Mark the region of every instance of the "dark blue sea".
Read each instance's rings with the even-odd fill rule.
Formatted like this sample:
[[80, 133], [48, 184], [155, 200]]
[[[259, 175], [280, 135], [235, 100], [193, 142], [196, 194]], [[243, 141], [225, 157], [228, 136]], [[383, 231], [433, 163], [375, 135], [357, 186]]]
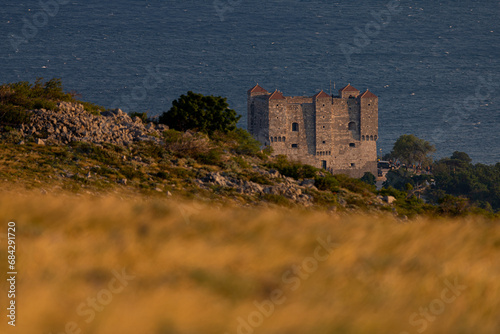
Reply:
[[169, 110], [172, 101], [189, 90], [227, 97], [231, 107], [243, 116], [240, 126], [246, 127], [246, 91], [257, 83], [269, 90], [279, 89], [286, 95], [313, 95], [321, 89], [327, 91], [338, 89], [349, 83], [361, 90], [369, 89], [379, 96], [379, 150], [386, 154], [401, 134], [414, 134], [431, 142], [437, 146], [436, 158], [450, 155], [455, 150], [467, 152], [476, 163], [492, 164], [500, 161], [500, 1], [486, 0], [356, 1], [296, 0], [205, 0], [162, 1], [156, 0], [115, 0], [101, 1], [38, 0], [34, 1], [3, 1], [0, 13], [0, 82], [33, 81], [37, 78], [62, 78], [65, 89], [80, 92], [81, 99], [110, 107], [119, 107], [127, 111], [149, 112], [150, 116]]

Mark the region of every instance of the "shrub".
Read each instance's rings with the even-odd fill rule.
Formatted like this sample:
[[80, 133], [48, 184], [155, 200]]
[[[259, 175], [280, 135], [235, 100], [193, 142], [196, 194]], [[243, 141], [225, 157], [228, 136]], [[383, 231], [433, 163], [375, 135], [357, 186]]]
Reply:
[[261, 145], [259, 141], [254, 138], [250, 133], [243, 129], [238, 128], [232, 132], [236, 138], [238, 145], [235, 149], [235, 153], [239, 154], [248, 155], [254, 156], [260, 152], [260, 147]]
[[199, 154], [195, 157], [197, 161], [204, 164], [211, 165], [220, 165], [222, 162], [222, 151], [218, 148], [214, 148], [205, 153], [201, 153]]
[[254, 173], [250, 176], [249, 181], [264, 185], [273, 185], [273, 182], [268, 179], [262, 175], [257, 173]]
[[369, 185], [359, 179], [352, 178], [344, 174], [336, 174], [335, 177], [339, 182], [340, 187], [347, 189], [352, 192], [358, 193], [362, 194], [366, 192], [374, 192], [376, 191], [375, 186]]
[[446, 195], [438, 201], [439, 205], [438, 209], [440, 213], [451, 216], [460, 216], [464, 215], [468, 213], [470, 207], [469, 200], [464, 197], [457, 197], [450, 195]]
[[379, 194], [382, 196], [392, 196], [397, 199], [406, 199], [407, 194], [403, 191], [398, 190], [392, 187], [387, 187], [389, 188], [384, 188], [379, 191]]
[[33, 109], [44, 109], [51, 110], [55, 111], [58, 110], [57, 103], [53, 101], [40, 98], [38, 98], [33, 100]]
[[413, 197], [402, 199], [397, 199], [396, 204], [396, 208], [397, 212], [401, 215], [405, 215], [408, 217], [413, 217], [417, 215], [425, 214], [426, 212], [431, 213], [434, 209], [434, 207], [430, 205], [425, 203], [422, 199], [412, 196]]
[[132, 118], [136, 117], [140, 118], [140, 120], [144, 123], [146, 123], [148, 119], [147, 114], [146, 112], [138, 113], [140, 112], [133, 112], [128, 115]]
[[257, 156], [260, 152], [260, 142], [253, 138], [251, 134], [245, 130], [240, 128], [236, 128], [235, 130], [225, 133], [218, 131], [213, 133], [210, 138], [219, 145], [224, 145], [224, 147], [230, 148], [232, 152], [236, 154], [242, 155]]
[[31, 113], [25, 109], [21, 107], [12, 105], [4, 105], [0, 104], [0, 124], [5, 124], [17, 126], [17, 125], [26, 124], [30, 122], [31, 117]]
[[250, 168], [251, 166], [247, 161], [240, 156], [234, 156], [236, 157], [232, 157], [231, 161], [232, 160], [238, 164], [240, 168]]
[[267, 161], [269, 157], [270, 157], [273, 152], [273, 150], [271, 146], [266, 146], [261, 152], [257, 153], [257, 157], [261, 159], [262, 160]]
[[265, 166], [276, 169], [284, 176], [295, 178], [293, 179], [314, 178], [318, 170], [318, 169], [312, 166], [303, 164], [299, 162], [290, 162], [285, 155], [278, 155], [274, 163], [270, 163]]
[[189, 132], [184, 133], [171, 129], [164, 132], [164, 139], [166, 144], [166, 148], [177, 156], [180, 157], [196, 157], [202, 154], [205, 154], [213, 148], [213, 146], [206, 134]]
[[164, 139], [166, 144], [170, 144], [178, 142], [182, 140], [183, 138], [183, 133], [179, 131], [171, 129], [164, 131], [163, 136], [164, 134]]
[[365, 172], [363, 176], [363, 177], [360, 178], [360, 180], [370, 185], [376, 186], [376, 177], [370, 172]]
[[87, 156], [92, 159], [96, 160], [102, 163], [109, 165], [119, 165], [120, 163], [118, 153], [100, 146], [91, 143], [79, 142], [71, 142], [70, 144], [74, 149], [78, 153], [83, 154]]
[[90, 102], [76, 101], [81, 104], [82, 104], [85, 110], [90, 113], [94, 115], [99, 116], [101, 112], [103, 112], [107, 109], [103, 107]]
[[331, 206], [332, 205], [337, 206], [338, 202], [337, 199], [337, 195], [334, 194], [330, 192], [313, 192], [312, 195], [316, 204], [321, 205], [327, 206]]
[[262, 197], [262, 199], [268, 201], [268, 202], [283, 206], [290, 206], [290, 201], [285, 197], [281, 195], [273, 194], [263, 194]]
[[82, 102], [75, 100], [72, 94], [64, 92], [61, 80], [56, 78], [43, 83], [43, 78], [38, 78], [33, 85], [26, 81], [22, 82], [12, 83], [0, 86], [0, 124], [8, 124], [17, 125], [29, 123], [30, 119], [28, 110], [35, 109], [41, 109], [58, 110], [57, 103], [62, 101], [69, 102], [78, 102], [84, 105], [85, 109], [92, 113], [97, 114], [106, 109], [88, 102]]
[[166, 152], [164, 148], [160, 145], [154, 142], [150, 141], [144, 141], [142, 142], [138, 142], [133, 145], [133, 152], [137, 157], [137, 155], [144, 159], [151, 159], [149, 158], [160, 159], [166, 157]]
[[338, 185], [339, 187], [339, 183], [338, 181], [334, 176], [327, 174], [326, 176], [322, 177], [316, 177], [315, 180], [315, 185], [317, 189], [322, 190], [336, 192], [339, 190]]
[[165, 180], [169, 178], [169, 174], [163, 171], [158, 171], [160, 172], [156, 173], [156, 176], [161, 179], [164, 179]]

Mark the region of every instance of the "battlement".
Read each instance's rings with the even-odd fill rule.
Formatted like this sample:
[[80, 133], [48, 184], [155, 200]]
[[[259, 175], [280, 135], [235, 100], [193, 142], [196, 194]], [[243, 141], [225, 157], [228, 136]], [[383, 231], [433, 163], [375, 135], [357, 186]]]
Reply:
[[274, 155], [284, 154], [295, 160], [338, 173], [344, 173], [356, 177], [360, 177], [367, 171], [372, 172], [376, 176], [376, 142], [378, 138], [378, 97], [368, 90], [362, 93], [350, 84], [339, 90], [339, 96], [333, 96], [322, 91], [312, 96], [288, 97], [278, 90], [270, 92], [258, 85], [248, 91], [248, 131], [264, 145], [272, 146]]

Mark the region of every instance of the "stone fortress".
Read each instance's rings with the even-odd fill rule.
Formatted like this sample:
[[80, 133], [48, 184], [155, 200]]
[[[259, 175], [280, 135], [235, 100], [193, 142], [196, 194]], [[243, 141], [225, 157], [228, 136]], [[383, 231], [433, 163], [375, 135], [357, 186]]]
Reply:
[[368, 90], [361, 94], [359, 90], [349, 84], [345, 87], [339, 90], [339, 96], [333, 96], [322, 91], [311, 97], [286, 97], [279, 90], [272, 93], [257, 85], [248, 91], [247, 111], [248, 115], [248, 131], [264, 145], [273, 147], [273, 155], [286, 155], [291, 160], [296, 160], [320, 168], [326, 169], [333, 173], [343, 173], [353, 177], [361, 177], [366, 172], [370, 172], [377, 177], [377, 153], [376, 142], [378, 138], [378, 97]]

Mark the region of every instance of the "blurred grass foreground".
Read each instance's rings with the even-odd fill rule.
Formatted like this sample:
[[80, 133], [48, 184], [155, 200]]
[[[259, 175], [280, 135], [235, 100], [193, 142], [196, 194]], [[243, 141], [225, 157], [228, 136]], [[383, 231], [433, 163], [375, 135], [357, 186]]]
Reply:
[[354, 333], [500, 333], [500, 222], [474, 217], [432, 220], [414, 219], [403, 223], [388, 215], [354, 215], [286, 209], [250, 209], [208, 206], [199, 203], [156, 200], [140, 197], [88, 197], [72, 195], [53, 196], [49, 195], [4, 193], [0, 195], [1, 247], [1, 267], [7, 272], [6, 224], [13, 219], [17, 224], [17, 319], [15, 328], [7, 325], [7, 282], [2, 278], [2, 319], [0, 333], [90, 333], [94, 334], [115, 333], [189, 334], [193, 333], [287, 333], [291, 334]]

